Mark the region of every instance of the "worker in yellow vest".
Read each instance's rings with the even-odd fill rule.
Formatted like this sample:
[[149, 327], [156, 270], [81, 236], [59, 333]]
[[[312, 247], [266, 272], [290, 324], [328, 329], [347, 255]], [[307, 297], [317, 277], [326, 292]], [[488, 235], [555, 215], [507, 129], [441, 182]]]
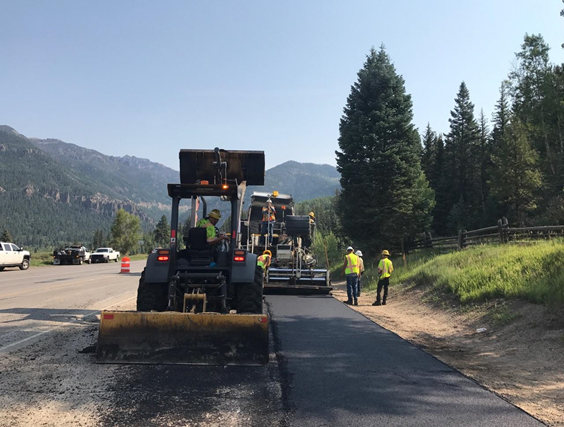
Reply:
[[354, 250], [350, 245], [347, 249], [347, 254], [344, 262], [343, 269], [346, 276], [347, 288], [347, 295], [348, 299], [344, 302], [350, 305], [352, 304], [356, 306], [358, 305], [358, 280], [360, 273], [359, 267], [360, 267], [359, 257], [354, 253]]
[[272, 254], [270, 250], [265, 250], [262, 255], [260, 255], [257, 259], [257, 265], [261, 267], [263, 271], [264, 273], [269, 266], [270, 266], [271, 262]]
[[[386, 305], [387, 296], [388, 296], [389, 279], [393, 271], [393, 265], [390, 259], [388, 258], [390, 255], [389, 251], [385, 250], [382, 253], [382, 257], [378, 265], [378, 269], [379, 279], [377, 287], [377, 297], [376, 301], [371, 305], [375, 306]], [[382, 287], [384, 290], [382, 302], [380, 298], [382, 289]]]

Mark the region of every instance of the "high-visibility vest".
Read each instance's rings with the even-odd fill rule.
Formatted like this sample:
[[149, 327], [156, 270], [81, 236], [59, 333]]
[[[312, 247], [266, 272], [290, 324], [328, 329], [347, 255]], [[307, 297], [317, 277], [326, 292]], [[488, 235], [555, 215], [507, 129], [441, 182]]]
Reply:
[[264, 255], [260, 255], [257, 259], [257, 265], [261, 267], [264, 271], [268, 265], [270, 256], [266, 254], [262, 254]]
[[384, 258], [380, 260], [378, 267], [382, 272], [380, 276], [381, 279], [384, 279], [390, 277], [392, 272], [393, 272], [393, 265], [391, 261], [387, 258]]
[[347, 254], [345, 257], [347, 261], [346, 269], [345, 270], [345, 274], [359, 274], [359, 257], [352, 253], [351, 254]]
[[207, 240], [211, 240], [215, 238], [219, 235], [218, 229], [209, 221], [209, 218], [204, 218], [200, 220], [199, 220], [196, 226], [199, 228], [206, 228], [206, 238]]
[[262, 221], [266, 222], [271, 221], [275, 221], [276, 219], [275, 215], [276, 211], [273, 205], [270, 209], [270, 211], [268, 207], [263, 207], [262, 210]]

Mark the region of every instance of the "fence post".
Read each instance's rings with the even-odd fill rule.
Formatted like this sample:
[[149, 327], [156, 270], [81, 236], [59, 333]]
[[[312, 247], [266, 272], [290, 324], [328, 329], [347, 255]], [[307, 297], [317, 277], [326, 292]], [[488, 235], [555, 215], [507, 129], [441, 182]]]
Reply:
[[426, 232], [425, 234], [426, 238], [426, 247], [428, 248], [432, 248], [433, 246], [432, 237], [430, 232]]
[[462, 248], [462, 229], [459, 229], [458, 234], [458, 249], [461, 250]]
[[500, 218], [497, 222], [498, 228], [498, 232], [500, 241], [503, 245], [504, 241], [503, 223], [501, 219]]
[[508, 225], [508, 221], [506, 217], [502, 217], [502, 229], [504, 242], [507, 243], [509, 240]]

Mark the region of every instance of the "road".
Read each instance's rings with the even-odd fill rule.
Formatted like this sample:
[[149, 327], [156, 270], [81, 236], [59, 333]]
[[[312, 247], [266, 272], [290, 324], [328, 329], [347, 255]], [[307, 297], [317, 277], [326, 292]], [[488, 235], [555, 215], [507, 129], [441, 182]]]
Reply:
[[25, 271], [9, 270], [0, 273], [0, 426], [44, 425], [49, 426], [188, 426], [238, 425], [245, 426], [430, 426], [438, 425], [461, 426], [534, 426], [542, 424], [425, 353], [380, 327], [331, 297], [267, 296], [266, 301], [272, 319], [271, 362], [265, 367], [218, 367], [95, 365], [92, 347], [96, 340], [99, 309], [133, 309], [138, 278], [144, 262], [133, 262], [131, 275], [119, 275], [119, 264], [112, 264], [34, 268]]

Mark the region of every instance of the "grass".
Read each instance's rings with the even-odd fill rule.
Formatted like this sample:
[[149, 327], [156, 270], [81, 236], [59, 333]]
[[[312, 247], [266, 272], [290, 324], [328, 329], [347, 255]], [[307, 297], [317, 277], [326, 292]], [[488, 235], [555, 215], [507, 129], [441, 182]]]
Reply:
[[[431, 287], [435, 290], [454, 294], [462, 304], [482, 302], [498, 298], [511, 299], [520, 298], [531, 302], [554, 306], [564, 306], [564, 244], [561, 239], [527, 245], [491, 245], [474, 247], [447, 254], [439, 254], [430, 250], [424, 251], [408, 256], [406, 266], [401, 258], [393, 260], [395, 269], [392, 279], [392, 285], [401, 283], [405, 286], [418, 286]], [[372, 270], [372, 280], [366, 282], [373, 290], [377, 281]], [[500, 320], [508, 315], [499, 313]]]

